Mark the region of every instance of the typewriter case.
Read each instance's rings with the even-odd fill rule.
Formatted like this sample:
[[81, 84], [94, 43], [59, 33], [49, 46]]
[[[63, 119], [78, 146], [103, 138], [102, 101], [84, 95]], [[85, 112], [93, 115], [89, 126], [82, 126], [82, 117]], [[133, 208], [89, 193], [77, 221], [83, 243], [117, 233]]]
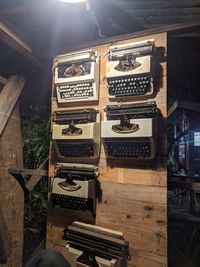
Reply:
[[121, 105], [107, 106], [105, 109], [105, 118], [101, 125], [101, 137], [103, 141], [106, 157], [112, 159], [124, 159], [145, 160], [149, 160], [155, 158], [156, 142], [156, 135], [157, 121], [156, 116], [157, 110], [155, 102], [149, 103], [144, 103]]
[[[64, 162], [76, 162], [82, 160], [94, 160], [98, 159], [100, 151], [100, 114], [95, 110], [91, 109], [85, 110], [78, 110], [62, 112], [56, 113], [64, 117], [65, 117], [62, 122], [58, 122], [53, 125], [52, 141], [53, 139], [58, 158]], [[96, 113], [91, 120], [91, 116], [90, 112]]]
[[54, 177], [51, 177], [51, 187], [50, 189], [51, 195], [50, 199], [53, 206], [59, 208], [75, 209], [76, 210], [80, 209], [85, 210], [91, 210], [94, 215], [96, 212], [96, 196], [97, 186], [98, 168], [93, 165], [84, 164], [62, 163], [57, 163], [56, 168], [56, 172]]
[[58, 103], [64, 104], [65, 103], [75, 102], [90, 101], [94, 101], [98, 100], [99, 90], [99, 57], [97, 52], [90, 50], [75, 53], [59, 55], [54, 59], [54, 67], [55, 71], [54, 78], [56, 89], [57, 99]]
[[123, 97], [135, 97], [137, 98], [151, 95], [153, 92], [152, 64], [152, 54], [155, 48], [154, 43], [154, 39], [145, 41], [127, 44], [115, 46], [111, 46], [109, 50], [108, 62], [106, 64], [106, 76], [108, 84], [108, 92], [110, 98]]

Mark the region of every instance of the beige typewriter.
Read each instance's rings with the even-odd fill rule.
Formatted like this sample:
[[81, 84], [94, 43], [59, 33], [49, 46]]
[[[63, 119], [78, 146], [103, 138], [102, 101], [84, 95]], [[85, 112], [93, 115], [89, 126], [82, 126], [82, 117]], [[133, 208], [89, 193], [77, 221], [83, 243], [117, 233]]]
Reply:
[[56, 89], [57, 95], [57, 99], [58, 103], [80, 102], [85, 101], [94, 101], [98, 100], [99, 88], [99, 57], [97, 52], [90, 50], [75, 53], [59, 55], [55, 58], [54, 62], [55, 76], [55, 80], [54, 78]]
[[94, 160], [98, 159], [100, 150], [100, 115], [98, 111], [89, 107], [88, 109], [84, 109], [65, 111], [58, 111], [53, 114], [53, 119], [52, 139], [54, 142], [58, 157], [60, 159], [66, 160], [71, 162], [77, 159], [88, 160]]
[[110, 105], [105, 108], [105, 119], [102, 123], [101, 130], [101, 136], [103, 140], [105, 150], [107, 158], [128, 158], [140, 160], [148, 159], [152, 159], [155, 157], [156, 129], [156, 121], [155, 117], [157, 112], [157, 107], [155, 101], [147, 103], [128, 104], [120, 105]]
[[94, 215], [96, 211], [96, 182], [98, 174], [98, 169], [95, 165], [81, 164], [57, 163], [56, 168], [55, 176], [51, 178], [51, 185], [50, 192], [51, 190], [51, 195], [50, 199], [53, 206], [55, 207], [68, 209], [81, 210], [91, 210]]
[[63, 239], [67, 240], [66, 251], [66, 257], [71, 265], [73, 267], [121, 267], [126, 266], [126, 263], [129, 258], [128, 246], [128, 242], [123, 239], [123, 233], [116, 231], [93, 225], [75, 221], [69, 226], [65, 229]]
[[154, 40], [148, 40], [146, 41], [138, 42], [115, 46], [110, 46], [109, 52], [108, 61], [106, 65], [106, 75], [108, 86], [108, 92], [110, 98], [121, 97], [125, 97], [132, 96], [130, 97], [148, 96], [153, 93], [153, 84], [151, 66], [151, 55], [155, 48], [155, 44]]

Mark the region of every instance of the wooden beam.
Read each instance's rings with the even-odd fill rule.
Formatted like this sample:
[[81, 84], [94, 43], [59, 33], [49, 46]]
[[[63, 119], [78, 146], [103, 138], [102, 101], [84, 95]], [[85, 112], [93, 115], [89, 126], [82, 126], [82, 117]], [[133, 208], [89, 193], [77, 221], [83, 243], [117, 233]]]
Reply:
[[197, 8], [167, 8], [169, 9], [164, 8], [160, 8], [138, 9], [134, 8], [124, 9], [124, 12], [127, 12], [127, 14], [131, 15], [134, 17], [141, 17], [156, 16], [160, 16], [158, 17], [165, 16], [172, 16], [191, 15], [199, 15], [200, 13], [200, 7], [195, 7]]
[[171, 188], [176, 188], [185, 189], [189, 191], [200, 191], [200, 183], [191, 182], [175, 181], [169, 181], [168, 183], [168, 187]]
[[5, 263], [7, 260], [11, 250], [11, 246], [7, 230], [3, 214], [2, 215], [2, 210], [0, 205], [0, 263]]
[[0, 103], [0, 137], [2, 133], [6, 124], [15, 105], [17, 101], [24, 86], [25, 82], [25, 81], [24, 77], [15, 75], [11, 76], [1, 92]]
[[46, 170], [45, 170], [47, 162], [48, 162], [48, 158], [44, 160], [37, 170], [38, 171], [43, 171], [41, 170], [45, 171], [45, 174], [41, 175], [42, 174], [33, 173], [33, 174], [29, 180], [28, 181], [26, 185], [26, 188], [30, 191], [32, 191], [34, 188], [36, 186], [43, 176], [47, 176], [48, 175]]
[[186, 0], [180, 1], [181, 0], [173, 1], [131, 1], [124, 1], [122, 0], [118, 1], [114, 0], [114, 3], [118, 5], [120, 8], [125, 9], [147, 9], [151, 8], [155, 9], [162, 8], [168, 9], [166, 8], [184, 8], [199, 7], [200, 5], [200, 4], [199, 0], [189, 0], [191, 1]]
[[4, 85], [6, 84], [8, 80], [2, 76], [0, 74], [0, 83]]
[[42, 66], [40, 62], [32, 55], [32, 51], [30, 45], [25, 41], [22, 38], [13, 28], [13, 26], [9, 25], [8, 22], [7, 22], [1, 18], [0, 19], [0, 40], [2, 41], [15, 50], [21, 55], [26, 58], [33, 64], [41, 67]]

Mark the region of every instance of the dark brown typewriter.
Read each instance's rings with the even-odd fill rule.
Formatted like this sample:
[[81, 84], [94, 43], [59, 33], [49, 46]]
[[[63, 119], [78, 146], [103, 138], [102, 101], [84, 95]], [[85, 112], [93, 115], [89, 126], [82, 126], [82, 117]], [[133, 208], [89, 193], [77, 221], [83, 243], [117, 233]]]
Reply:
[[67, 241], [67, 257], [72, 267], [77, 267], [75, 266], [84, 267], [106, 267], [110, 266], [115, 267], [121, 267], [126, 266], [127, 259], [129, 259], [128, 242], [123, 239], [123, 233], [104, 228], [98, 226], [75, 221], [69, 226], [65, 229], [63, 239]]

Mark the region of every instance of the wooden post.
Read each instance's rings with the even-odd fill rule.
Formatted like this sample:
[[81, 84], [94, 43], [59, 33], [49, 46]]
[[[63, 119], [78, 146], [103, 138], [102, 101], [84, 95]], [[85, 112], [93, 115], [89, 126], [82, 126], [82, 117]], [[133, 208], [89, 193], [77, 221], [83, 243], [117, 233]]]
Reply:
[[10, 248], [9, 236], [7, 232], [7, 230], [4, 218], [2, 212], [1, 205], [0, 208], [0, 263], [5, 263], [7, 260], [10, 253], [11, 247]]
[[19, 105], [17, 104], [14, 109], [8, 121], [0, 138], [0, 201], [6, 225], [11, 241], [11, 251], [10, 255], [6, 264], [0, 264], [0, 267], [21, 267], [22, 265], [23, 246], [24, 224], [24, 195], [21, 187], [12, 175], [9, 174], [8, 169], [13, 168], [23, 168], [22, 146], [21, 137], [21, 133], [19, 113]]

